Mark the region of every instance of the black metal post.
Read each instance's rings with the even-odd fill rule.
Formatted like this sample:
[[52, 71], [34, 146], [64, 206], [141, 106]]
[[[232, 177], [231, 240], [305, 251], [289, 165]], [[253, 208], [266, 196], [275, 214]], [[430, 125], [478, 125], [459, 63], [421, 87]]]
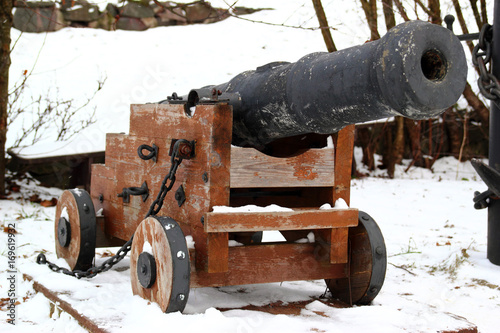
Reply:
[[[494, 265], [500, 265], [500, 200], [491, 200], [488, 210], [488, 225], [487, 248], [487, 257]], [[489, 151], [489, 165], [496, 170], [500, 172], [500, 109], [492, 101], [490, 110]], [[493, 36], [492, 47], [493, 45], [492, 56], [492, 72], [495, 77], [500, 77], [500, 0], [495, 0], [494, 7]]]

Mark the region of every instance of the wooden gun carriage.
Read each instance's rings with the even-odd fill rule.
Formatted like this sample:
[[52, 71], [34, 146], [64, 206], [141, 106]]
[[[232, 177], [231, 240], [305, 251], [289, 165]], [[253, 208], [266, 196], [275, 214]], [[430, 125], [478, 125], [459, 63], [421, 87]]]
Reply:
[[[357, 61], [361, 66], [378, 51], [379, 61], [364, 70], [378, 73], [380, 64], [387, 60], [385, 50], [396, 42], [422, 33], [433, 45], [448, 37], [449, 32], [443, 28], [420, 22], [416, 24], [407, 24], [385, 39], [328, 55], [322, 54], [308, 55], [295, 64], [275, 63], [241, 75], [226, 84], [192, 91], [187, 98], [179, 99], [175, 96], [166, 102], [131, 106], [130, 134], [108, 134], [106, 141], [106, 163], [93, 165], [90, 195], [82, 190], [68, 190], [63, 193], [57, 206], [55, 227], [57, 256], [65, 258], [72, 270], [91, 270], [96, 247], [120, 246], [132, 237], [130, 260], [131, 281], [133, 293], [157, 303], [164, 312], [183, 311], [191, 288], [302, 280], [324, 279], [332, 296], [351, 304], [368, 304], [375, 298], [383, 284], [386, 267], [386, 252], [384, 240], [376, 223], [369, 215], [354, 208], [334, 206], [340, 199], [349, 205], [354, 133], [354, 123], [365, 120], [364, 109], [374, 119], [397, 113], [419, 118], [432, 116], [455, 102], [463, 88], [455, 87], [456, 81], [465, 84], [463, 69], [454, 71], [452, 64], [464, 62], [462, 49], [458, 41], [449, 42], [441, 49], [419, 44], [416, 55], [402, 53], [399, 61], [406, 76], [418, 75], [419, 85], [396, 97], [397, 102], [409, 98], [398, 110], [384, 94], [390, 88], [393, 76], [387, 75], [385, 84], [373, 88], [373, 82], [365, 83], [364, 101], [357, 100], [349, 109], [353, 117], [346, 116], [343, 98], [333, 97], [334, 105], [325, 102], [322, 84], [318, 89], [318, 99], [308, 100], [319, 119], [328, 111], [337, 119], [336, 111], [344, 117], [340, 126], [337, 120], [323, 129], [302, 119], [310, 117], [302, 111], [312, 108], [292, 92], [305, 87], [309, 81], [324, 80], [325, 73], [321, 71], [304, 75], [303, 65], [308, 60], [312, 69], [328, 57], [353, 59], [351, 63], [334, 60], [331, 76], [339, 75], [339, 65], [344, 79], [352, 69], [357, 73], [361, 70], [352, 63]], [[279, 230], [287, 241], [265, 243], [261, 241], [261, 232]], [[231, 211], [230, 207], [268, 206], [288, 207], [271, 211]], [[441, 98], [438, 103], [433, 97], [423, 101], [418, 95], [435, 91]], [[282, 112], [281, 104], [288, 105], [293, 115], [278, 119]], [[413, 56], [421, 66], [416, 69], [404, 65]], [[270, 85], [268, 81], [287, 76], [290, 80]], [[355, 82], [346, 81], [335, 84], [352, 87]], [[259, 104], [261, 99], [273, 101], [263, 106]], [[239, 86], [256, 91], [255, 96]], [[151, 207], [162, 208], [151, 215]], [[244, 80], [253, 80], [255, 89]], [[286, 90], [286, 95], [272, 89]], [[424, 111], [413, 114], [416, 107]], [[328, 203], [332, 208], [321, 209]], [[326, 89], [334, 89], [329, 82]], [[360, 59], [359, 52], [367, 54]]]

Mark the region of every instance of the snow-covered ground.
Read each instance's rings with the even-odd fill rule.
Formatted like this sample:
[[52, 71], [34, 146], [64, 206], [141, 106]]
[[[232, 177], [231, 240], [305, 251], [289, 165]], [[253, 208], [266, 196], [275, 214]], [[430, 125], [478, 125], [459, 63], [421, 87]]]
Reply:
[[[326, 289], [323, 281], [302, 281], [218, 288], [203, 288], [191, 290], [185, 313], [163, 314], [158, 306], [133, 295], [130, 284], [128, 257], [111, 270], [91, 279], [77, 279], [52, 272], [45, 266], [39, 266], [33, 261], [41, 250], [47, 251], [48, 259], [64, 265], [64, 260], [57, 260], [54, 251], [53, 221], [55, 209], [43, 207], [20, 199], [0, 201], [0, 215], [4, 225], [15, 222], [16, 236], [17, 293], [20, 304], [16, 306], [17, 324], [15, 328], [6, 323], [8, 312], [1, 312], [0, 330], [17, 332], [84, 331], [68, 314], [58, 312], [42, 294], [35, 294], [32, 283], [22, 280], [22, 274], [29, 274], [48, 288], [60, 292], [60, 297], [84, 315], [94, 320], [104, 329], [114, 332], [158, 331], [165, 328], [190, 332], [431, 332], [457, 328], [466, 324], [463, 318], [477, 326], [481, 333], [497, 332], [500, 325], [500, 266], [493, 265], [486, 258], [486, 211], [474, 210], [472, 200], [473, 191], [486, 189], [469, 164], [451, 158], [437, 161], [433, 172], [414, 167], [406, 174], [399, 169], [395, 179], [368, 177], [352, 181], [351, 205], [368, 213], [377, 221], [384, 235], [388, 253], [388, 266], [384, 286], [372, 305], [342, 309], [326, 305], [317, 299]], [[308, 301], [299, 315], [277, 315], [255, 311], [237, 309], [251, 304], [259, 306], [277, 302], [291, 302]], [[7, 233], [1, 233], [0, 260], [0, 298], [6, 298], [9, 285], [7, 267]], [[31, 187], [31, 191], [38, 189], [48, 195], [59, 196], [60, 190]], [[105, 260], [103, 256], [110, 249], [98, 249], [97, 264]], [[272, 239], [278, 236], [270, 232], [265, 238]], [[216, 308], [229, 308], [233, 310], [221, 311]]]

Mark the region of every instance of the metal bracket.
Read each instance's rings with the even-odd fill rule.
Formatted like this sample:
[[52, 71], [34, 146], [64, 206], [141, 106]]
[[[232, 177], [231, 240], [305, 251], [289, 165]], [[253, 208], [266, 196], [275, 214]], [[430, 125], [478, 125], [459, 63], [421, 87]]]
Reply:
[[[190, 141], [185, 140], [187, 141], [182, 143], [179, 146], [178, 154], [177, 157], [183, 159], [191, 159], [195, 157], [195, 146], [196, 140]], [[172, 139], [169, 151], [169, 156], [172, 156], [173, 150], [175, 143], [180, 140], [178, 139]]]
[[474, 204], [474, 209], [482, 209], [487, 208], [491, 200], [497, 200], [500, 196], [500, 172], [482, 162], [482, 161], [476, 159], [472, 159], [471, 164], [484, 182], [488, 186], [488, 190], [481, 193], [481, 192], [476, 191], [473, 198]]
[[[153, 160], [156, 164], [159, 148], [154, 144], [153, 143], [152, 147], [148, 145], [144, 144], [142, 145], [140, 145], [137, 150], [138, 155], [141, 159], [146, 160], [153, 159]], [[145, 150], [149, 151], [149, 153], [148, 155], [144, 155], [142, 151]]]
[[142, 187], [133, 187], [123, 188], [122, 192], [117, 195], [118, 197], [122, 197], [123, 199], [123, 203], [129, 203], [130, 201], [130, 196], [136, 196], [140, 195], [142, 196], [142, 200], [144, 203], [147, 199], [149, 195], [149, 190], [146, 182], [145, 180], [141, 186]]
[[483, 192], [475, 191], [473, 200], [474, 202], [474, 208], [478, 210], [481, 209], [487, 208], [489, 205], [490, 201], [494, 198], [491, 196], [495, 194], [492, 191], [488, 190]]
[[[470, 33], [468, 34], [456, 35], [457, 38], [461, 41], [469, 41], [479, 39], [480, 33]], [[447, 29], [448, 29], [453, 32], [453, 22], [455, 21], [455, 17], [449, 14], [444, 17], [444, 20], [446, 24]]]
[[181, 207], [186, 200], [186, 197], [185, 192], [182, 184], [177, 190], [175, 193], [175, 198], [177, 201], [179, 207]]

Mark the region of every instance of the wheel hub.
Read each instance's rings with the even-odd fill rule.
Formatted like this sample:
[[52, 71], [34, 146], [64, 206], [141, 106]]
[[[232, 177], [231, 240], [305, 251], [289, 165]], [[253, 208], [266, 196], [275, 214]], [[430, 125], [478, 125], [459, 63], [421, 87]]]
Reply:
[[151, 288], [156, 280], [156, 264], [154, 256], [147, 252], [143, 252], [138, 256], [137, 267], [137, 276], [139, 281], [143, 288]]
[[64, 217], [60, 217], [58, 224], [57, 231], [59, 244], [63, 247], [68, 247], [71, 237], [71, 229], [69, 221]]

